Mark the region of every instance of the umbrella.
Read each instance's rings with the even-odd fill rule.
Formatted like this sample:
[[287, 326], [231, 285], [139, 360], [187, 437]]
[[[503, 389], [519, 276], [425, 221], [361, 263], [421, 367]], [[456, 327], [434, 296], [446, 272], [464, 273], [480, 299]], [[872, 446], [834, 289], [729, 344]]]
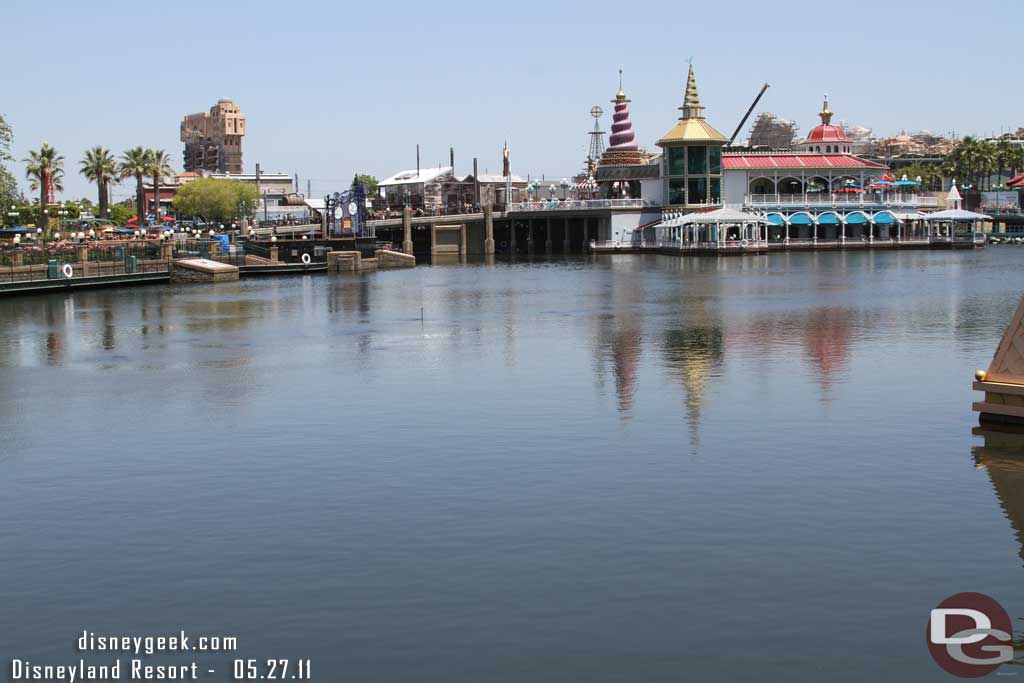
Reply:
[[173, 222], [177, 219], [171, 216], [164, 216], [161, 221], [168, 222]]

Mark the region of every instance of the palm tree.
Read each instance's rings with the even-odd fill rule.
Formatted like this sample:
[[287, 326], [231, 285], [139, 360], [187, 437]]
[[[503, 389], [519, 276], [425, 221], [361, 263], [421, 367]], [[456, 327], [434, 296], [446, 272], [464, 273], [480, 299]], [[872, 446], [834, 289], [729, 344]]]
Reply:
[[84, 156], [80, 163], [80, 173], [92, 182], [96, 183], [99, 195], [98, 205], [100, 218], [108, 218], [109, 193], [108, 189], [109, 183], [117, 177], [118, 172], [116, 159], [109, 150], [100, 145], [86, 151]]
[[153, 179], [155, 211], [154, 211], [156, 219], [159, 223], [160, 217], [160, 179], [175, 172], [171, 166], [171, 158], [165, 150], [148, 150], [150, 155], [150, 161], [151, 165], [149, 172]]
[[44, 229], [49, 230], [47, 212], [49, 191], [50, 187], [56, 190], [63, 191], [63, 183], [64, 171], [63, 167], [64, 159], [55, 149], [44, 142], [41, 148], [37, 151], [30, 151], [29, 157], [23, 160], [26, 164], [26, 178], [31, 181], [30, 186], [32, 190], [38, 190], [40, 194], [40, 221], [43, 225]]
[[145, 226], [143, 178], [148, 174], [151, 168], [151, 151], [138, 146], [125, 151], [122, 155], [118, 168], [120, 179], [134, 178], [136, 182], [136, 212], [140, 228]]

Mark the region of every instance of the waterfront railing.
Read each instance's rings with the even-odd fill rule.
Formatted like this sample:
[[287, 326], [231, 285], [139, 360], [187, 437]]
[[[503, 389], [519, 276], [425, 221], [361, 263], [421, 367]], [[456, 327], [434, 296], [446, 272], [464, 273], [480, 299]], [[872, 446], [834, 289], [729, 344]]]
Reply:
[[880, 197], [860, 196], [797, 194], [751, 194], [746, 196], [745, 205], [750, 206], [796, 206], [808, 208], [858, 208], [879, 206], [884, 207], [909, 207], [936, 208], [940, 205], [937, 197], [916, 195], [904, 193], [892, 193]]
[[601, 209], [634, 208], [657, 207], [661, 205], [651, 201], [642, 199], [603, 199], [581, 200], [570, 199], [564, 200], [553, 199], [548, 200], [520, 202], [511, 204], [508, 210], [512, 212], [545, 211], [574, 210]]

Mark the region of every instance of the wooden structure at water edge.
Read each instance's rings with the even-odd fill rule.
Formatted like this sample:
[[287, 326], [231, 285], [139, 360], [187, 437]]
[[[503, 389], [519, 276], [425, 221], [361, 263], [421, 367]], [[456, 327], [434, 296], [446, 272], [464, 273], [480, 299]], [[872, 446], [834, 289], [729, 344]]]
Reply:
[[990, 365], [987, 371], [981, 370], [977, 371], [973, 389], [984, 392], [984, 400], [973, 404], [973, 410], [980, 412], [980, 423], [1012, 424], [1024, 426], [1024, 298], [1022, 298], [1011, 321], [1005, 331]]

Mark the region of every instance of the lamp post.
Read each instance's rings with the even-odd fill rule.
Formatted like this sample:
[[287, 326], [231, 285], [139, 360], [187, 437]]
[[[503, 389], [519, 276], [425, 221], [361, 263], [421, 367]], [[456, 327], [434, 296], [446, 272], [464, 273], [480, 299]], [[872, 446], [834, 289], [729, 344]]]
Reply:
[[563, 201], [567, 199], [567, 191], [569, 184], [566, 178], [562, 178], [560, 184], [562, 191], [562, 197]]
[[12, 204], [9, 211], [8, 210], [7, 215], [11, 220], [11, 226], [14, 227], [16, 222], [20, 215], [17, 209], [16, 205]]

